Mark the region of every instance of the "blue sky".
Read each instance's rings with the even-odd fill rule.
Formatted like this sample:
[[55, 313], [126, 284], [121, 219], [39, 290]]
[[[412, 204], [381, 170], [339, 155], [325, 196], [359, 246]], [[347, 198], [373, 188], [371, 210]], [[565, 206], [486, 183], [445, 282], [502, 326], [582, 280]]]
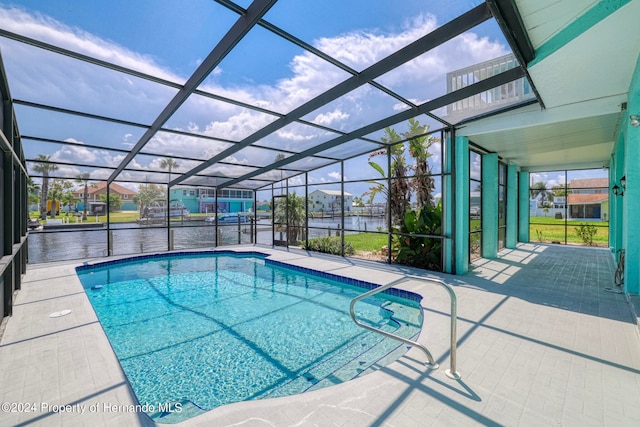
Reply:
[[568, 184], [573, 180], [577, 179], [594, 178], [609, 178], [609, 169], [588, 169], [586, 170], [576, 170], [568, 171], [565, 176], [565, 171], [534, 172], [530, 173], [530, 185], [534, 184], [541, 181], [547, 183], [547, 188], [551, 189], [554, 186]]
[[[91, 2], [70, 0], [0, 2], [0, 28], [182, 84], [238, 17], [212, 0], [170, 1], [166, 0]], [[265, 19], [355, 69], [363, 69], [482, 2], [478, 1], [332, 1], [312, 2], [281, 0], [266, 14]], [[127, 120], [149, 125], [177, 90], [89, 64], [85, 64], [0, 37], [0, 43], [13, 98]], [[261, 28], [255, 28], [201, 85], [202, 90], [283, 113], [288, 112], [345, 79], [349, 75], [321, 59], [283, 41]], [[26, 144], [27, 158], [42, 153], [72, 165], [61, 165], [58, 173], [71, 178], [83, 171], [72, 163], [116, 166], [125, 155], [108, 149], [129, 149], [142, 134], [141, 128], [103, 123], [79, 117], [64, 123], [57, 114], [17, 106], [21, 134], [75, 142], [74, 146]], [[511, 52], [492, 20], [458, 37], [377, 79], [417, 105], [446, 92], [445, 73]], [[237, 142], [274, 120], [273, 116], [193, 95], [165, 125], [172, 128]], [[408, 108], [370, 86], [363, 86], [304, 117], [310, 121], [347, 132]], [[147, 147], [167, 156], [185, 156], [205, 160], [229, 145], [160, 132]], [[269, 136], [261, 145], [297, 151], [333, 138], [336, 134], [294, 123]], [[267, 164], [277, 155], [271, 150], [243, 150], [226, 160], [239, 166]], [[129, 166], [141, 172], [123, 172], [122, 179], [142, 179], [149, 170], [158, 170], [161, 158], [137, 156]], [[366, 162], [361, 169], [350, 168], [347, 179], [370, 178]], [[337, 168], [327, 168], [313, 174], [314, 181], [332, 180]], [[111, 172], [105, 168], [92, 171], [94, 179], [105, 179]], [[183, 172], [199, 162], [180, 161]], [[105, 146], [104, 150], [82, 147], [87, 144]], [[221, 166], [217, 169], [233, 173], [233, 166]], [[425, 115], [419, 121], [435, 126]], [[395, 128], [403, 133], [405, 123]], [[237, 3], [247, 7], [247, 0]]]
[[[111, 1], [107, 2], [79, 0], [39, 0], [35, 1], [1, 2], [4, 7], [18, 6], [30, 13], [52, 18], [60, 23], [145, 55], [179, 75], [188, 76], [237, 18], [236, 14], [210, 0], [177, 1], [173, 0]], [[474, 7], [482, 1], [410, 1], [378, 0], [374, 2], [362, 0], [309, 2], [293, 0], [281, 0], [266, 14], [265, 19], [297, 37], [311, 44], [323, 38], [337, 38], [351, 33], [374, 34], [396, 34], [406, 30], [417, 17], [428, 13], [436, 17], [441, 24]], [[244, 59], [256, 62], [264, 61], [284, 67], [299, 50], [293, 47], [285, 49], [282, 43], [273, 50], [270, 38], [276, 38], [259, 28], [260, 35], [250, 34], [247, 39], [252, 49], [252, 57]], [[262, 83], [273, 79], [274, 67], [262, 67], [260, 73], [265, 79]], [[240, 6], [248, 7], [249, 1], [240, 1]], [[494, 32], [493, 37], [502, 37], [498, 32]]]

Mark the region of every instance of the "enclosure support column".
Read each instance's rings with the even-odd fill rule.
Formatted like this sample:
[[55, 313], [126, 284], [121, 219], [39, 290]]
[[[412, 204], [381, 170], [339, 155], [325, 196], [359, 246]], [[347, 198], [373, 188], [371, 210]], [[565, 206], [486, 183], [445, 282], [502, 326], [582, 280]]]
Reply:
[[[171, 223], [170, 225], [171, 217], [171, 213], [170, 211], [171, 207], [171, 203], [170, 186], [171, 185], [167, 184], [167, 196], [166, 205], [167, 207], [166, 212], [167, 218], [166, 216], [167, 226], [167, 247], [170, 252], [172, 250], [171, 233]], [[142, 248], [142, 243], [141, 245], [141, 250]], [[143, 252], [143, 250], [140, 251]]]
[[449, 134], [441, 133], [441, 138], [444, 144], [443, 151], [445, 153], [443, 182], [442, 186], [443, 190], [442, 204], [443, 210], [443, 216], [442, 220], [443, 228], [443, 235], [449, 238], [443, 239], [443, 272], [455, 274], [454, 267], [454, 248], [453, 235], [455, 234], [453, 224], [455, 212], [453, 196], [453, 189], [455, 178], [452, 172], [454, 160], [454, 145], [452, 142], [455, 137], [454, 129], [452, 128]]
[[[111, 184], [107, 183], [106, 188], [106, 205], [107, 239], [107, 256], [113, 256], [113, 238], [110, 226], [110, 208], [109, 204], [110, 196], [110, 185]], [[86, 180], [85, 183], [86, 185]], [[97, 215], [96, 218], [97, 220]]]
[[482, 257], [492, 259], [497, 258], [498, 244], [498, 188], [499, 184], [498, 175], [498, 155], [494, 153], [489, 154], [484, 154], [482, 160], [482, 208], [481, 212], [482, 216]]
[[305, 172], [304, 176], [305, 178], [305, 248], [306, 250], [309, 246], [309, 237], [308, 239], [309, 231], [309, 213], [308, 208], [309, 210], [308, 203], [309, 198], [308, 187], [308, 172]]
[[[21, 228], [21, 236], [26, 236], [27, 232], [27, 220], [29, 216], [28, 200], [28, 196], [27, 175], [22, 171], [18, 170], [19, 175], [20, 173], [21, 184], [22, 204], [19, 215], [23, 220]], [[26, 274], [26, 269], [28, 258], [28, 243], [25, 237], [24, 243], [20, 250], [22, 255], [20, 260], [21, 264], [21, 274]]]
[[391, 200], [393, 196], [392, 192], [391, 169], [392, 171], [391, 153], [391, 149], [389, 146], [387, 149], [387, 190], [388, 194], [386, 206], [387, 214], [387, 245], [388, 249], [387, 257], [387, 261], [390, 265], [392, 261], [392, 221], [391, 204]]
[[345, 249], [344, 251], [345, 243], [345, 235], [344, 231], [345, 227], [345, 202], [344, 179], [344, 161], [340, 161], [341, 171], [341, 256], [345, 257]]
[[217, 187], [215, 187], [214, 198], [214, 204], [215, 202], [214, 209], [214, 235], [215, 233], [214, 240], [214, 247], [218, 247], [219, 243], [218, 234], [219, 227], [218, 220], [218, 215], [217, 211], [218, 207], [218, 193], [219, 191]]
[[626, 128], [627, 132], [624, 150], [624, 175], [626, 179], [626, 185], [623, 198], [623, 245], [625, 249], [625, 264], [624, 287], [627, 294], [639, 295], [640, 291], [640, 263], [637, 262], [640, 257], [640, 222], [637, 217], [640, 207], [640, 158], [640, 127], [632, 127], [629, 122], [629, 114], [640, 114], [640, 56], [636, 63], [635, 71], [629, 89], [629, 113], [625, 115]]
[[[13, 253], [14, 209], [14, 191], [13, 180], [14, 182], [13, 159], [10, 153], [6, 153], [0, 152], [0, 156], [2, 159], [2, 166], [0, 183], [2, 186], [2, 213], [0, 214], [2, 218], [2, 225], [4, 234], [2, 236], [3, 241], [2, 246], [4, 256], [10, 257]], [[15, 289], [15, 261], [13, 258], [0, 273], [0, 285], [3, 289], [0, 295], [3, 295], [3, 305], [0, 309], [0, 321], [5, 316], [11, 316], [13, 307], [13, 296]]]
[[251, 244], [257, 243], [258, 218], [257, 211], [257, 193], [255, 190], [253, 193], [253, 220], [251, 230]]
[[640, 221], [638, 221], [637, 214], [640, 210], [640, 169], [636, 166], [640, 164], [640, 128], [631, 128], [626, 147], [625, 163], [629, 166], [625, 168], [626, 187], [623, 198], [623, 246], [625, 250], [625, 270], [624, 285], [626, 293], [636, 295], [640, 293], [640, 265], [637, 261], [640, 257]]
[[462, 136], [455, 138], [455, 149], [454, 156], [455, 168], [453, 172], [456, 175], [454, 187], [455, 209], [454, 215], [455, 221], [455, 274], [464, 274], [468, 272], [469, 266], [469, 142], [467, 137]]
[[518, 169], [516, 165], [509, 164], [507, 168], [507, 210], [506, 223], [507, 227], [506, 232], [506, 240], [505, 244], [507, 248], [516, 249], [518, 237], [518, 201]]
[[610, 170], [610, 196], [609, 196], [611, 212], [610, 219], [610, 234], [614, 251], [624, 248], [623, 233], [624, 229], [623, 218], [623, 201], [624, 197], [616, 196], [611, 189], [620, 179], [624, 174], [625, 163], [624, 158], [625, 135], [622, 135], [617, 143], [613, 157], [613, 164]]
[[10, 153], [2, 153], [2, 180], [0, 181], [2, 185], [2, 226], [4, 232], [2, 236], [3, 242], [2, 246], [3, 250], [2, 256], [11, 256], [13, 252], [15, 219], [14, 216], [14, 176], [13, 159]]
[[617, 214], [619, 210], [617, 207], [617, 201], [615, 196], [612, 191], [612, 188], [615, 182], [616, 172], [617, 166], [616, 161], [617, 157], [613, 152], [610, 157], [609, 170], [608, 179], [609, 177], [609, 246], [614, 254], [618, 246], [618, 244], [616, 239], [617, 231], [619, 224], [617, 220]]
[[529, 176], [529, 172], [523, 172], [525, 171], [519, 173], [518, 186], [518, 203], [519, 207], [518, 212], [518, 222], [519, 226], [518, 239], [519, 242], [529, 242]]

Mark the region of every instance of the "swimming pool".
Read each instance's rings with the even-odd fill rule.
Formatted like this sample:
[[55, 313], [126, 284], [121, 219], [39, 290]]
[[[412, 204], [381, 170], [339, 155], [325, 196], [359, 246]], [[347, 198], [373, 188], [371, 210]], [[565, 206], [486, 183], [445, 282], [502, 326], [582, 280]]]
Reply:
[[[157, 421], [165, 423], [179, 422], [222, 405], [240, 401], [292, 395], [346, 381], [374, 370], [400, 356], [407, 349], [394, 341], [355, 325], [348, 314], [351, 299], [376, 285], [305, 269], [292, 267], [267, 259], [264, 254], [217, 251], [145, 256], [78, 267], [77, 273], [119, 361], [144, 411]], [[403, 291], [390, 290], [395, 294], [378, 295], [363, 301], [356, 306], [359, 318], [375, 326], [407, 338], [416, 337], [423, 320], [418, 295]]]

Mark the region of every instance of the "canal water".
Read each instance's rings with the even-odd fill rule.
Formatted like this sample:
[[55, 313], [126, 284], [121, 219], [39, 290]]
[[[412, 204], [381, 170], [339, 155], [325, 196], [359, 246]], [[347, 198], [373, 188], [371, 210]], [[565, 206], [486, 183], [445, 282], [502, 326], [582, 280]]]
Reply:
[[[41, 263], [65, 260], [102, 257], [108, 255], [108, 233], [106, 228], [98, 229], [47, 231], [29, 232], [28, 243], [29, 263]], [[141, 227], [134, 223], [111, 224], [113, 255], [125, 255], [167, 251], [169, 247], [169, 235], [166, 228]], [[173, 250], [182, 250], [214, 247], [216, 243], [215, 225], [198, 225], [170, 226], [173, 233]], [[218, 246], [252, 243], [250, 227], [249, 223], [242, 223], [238, 232], [238, 224], [219, 225]], [[378, 217], [345, 217], [345, 233], [365, 232], [386, 231], [385, 219]], [[341, 228], [340, 217], [309, 220], [309, 238], [332, 235], [336, 235]], [[261, 219], [257, 225], [256, 243], [268, 245], [272, 245], [272, 225], [270, 219]]]

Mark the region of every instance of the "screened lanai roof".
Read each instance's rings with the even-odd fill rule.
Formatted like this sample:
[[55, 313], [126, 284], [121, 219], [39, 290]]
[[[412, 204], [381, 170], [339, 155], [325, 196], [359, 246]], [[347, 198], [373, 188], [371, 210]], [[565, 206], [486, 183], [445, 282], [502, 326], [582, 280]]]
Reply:
[[[49, 162], [58, 166], [49, 176], [73, 179], [88, 173], [92, 179], [126, 183], [156, 183], [258, 189], [273, 182], [384, 147], [384, 128], [391, 126], [400, 133], [407, 131], [407, 119], [414, 117], [434, 131], [514, 106], [536, 104], [537, 109], [544, 105], [532, 81], [526, 80], [527, 96], [499, 98], [494, 89], [529, 77], [527, 69], [519, 65], [534, 60], [534, 51], [514, 1], [479, 1], [341, 1], [303, 2], [287, 0], [226, 1], [222, 0], [130, 2], [118, 1], [90, 3], [78, 0], [65, 2], [33, 1], [0, 4], [0, 46], [30, 173], [39, 176], [33, 167]], [[173, 159], [180, 167], [167, 168], [166, 159]], [[477, 64], [493, 64], [492, 68], [474, 69]], [[464, 104], [479, 108], [452, 108]]]

